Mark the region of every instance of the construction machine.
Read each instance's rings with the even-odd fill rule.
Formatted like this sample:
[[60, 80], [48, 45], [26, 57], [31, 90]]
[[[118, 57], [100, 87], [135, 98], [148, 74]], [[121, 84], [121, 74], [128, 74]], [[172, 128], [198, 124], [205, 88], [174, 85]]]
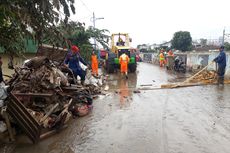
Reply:
[[108, 73], [112, 73], [116, 70], [120, 68], [119, 59], [120, 56], [124, 53], [129, 56], [130, 60], [128, 66], [129, 72], [135, 72], [136, 70], [137, 65], [136, 60], [136, 53], [132, 51], [132, 49], [130, 45], [131, 40], [132, 41], [129, 37], [128, 33], [115, 33], [111, 35], [111, 46], [110, 51], [107, 52], [105, 60], [105, 68]]

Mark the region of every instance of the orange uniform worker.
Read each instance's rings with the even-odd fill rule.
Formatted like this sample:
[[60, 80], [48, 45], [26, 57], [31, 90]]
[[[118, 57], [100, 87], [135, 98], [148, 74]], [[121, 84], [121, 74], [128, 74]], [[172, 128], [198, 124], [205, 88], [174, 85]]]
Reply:
[[162, 49], [161, 52], [159, 56], [160, 67], [162, 67], [165, 63], [165, 59], [164, 54]]
[[168, 52], [168, 56], [173, 56], [174, 58], [174, 55], [172, 51], [173, 50], [169, 50]]
[[98, 61], [97, 56], [93, 50], [91, 57], [91, 62], [92, 74], [98, 76]]
[[124, 52], [120, 57], [119, 60], [121, 73], [123, 73], [127, 76], [125, 77], [128, 78], [128, 65], [130, 58], [129, 60], [128, 54], [127, 56]]

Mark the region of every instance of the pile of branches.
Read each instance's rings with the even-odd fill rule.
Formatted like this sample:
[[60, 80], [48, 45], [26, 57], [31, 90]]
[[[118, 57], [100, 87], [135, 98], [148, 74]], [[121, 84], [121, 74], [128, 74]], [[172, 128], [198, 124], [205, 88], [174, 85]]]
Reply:
[[206, 70], [204, 71], [195, 77], [191, 80], [189, 81], [194, 83], [197, 82], [212, 83], [216, 81], [216, 76], [217, 76], [215, 71], [210, 71]]
[[88, 114], [92, 107], [93, 100], [93, 96], [101, 93], [100, 86], [91, 84], [88, 84], [83, 86], [77, 83], [76, 79], [70, 69], [62, 66], [57, 65], [46, 57], [35, 57], [21, 67], [19, 68], [15, 68], [15, 73], [11, 79], [7, 81], [6, 85], [9, 85], [9, 92], [17, 97], [18, 100], [25, 106], [27, 110], [34, 118], [39, 124], [45, 128], [57, 128], [63, 125], [72, 117], [79, 116], [83, 116]]

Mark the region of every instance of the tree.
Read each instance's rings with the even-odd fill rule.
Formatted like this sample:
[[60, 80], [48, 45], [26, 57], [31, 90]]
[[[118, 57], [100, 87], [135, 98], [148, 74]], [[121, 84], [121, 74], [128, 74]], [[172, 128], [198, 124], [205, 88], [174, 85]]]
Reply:
[[70, 8], [72, 11], [72, 13], [75, 13], [74, 0], [4, 0], [0, 2], [0, 45], [8, 52], [14, 52], [22, 49], [23, 47], [21, 42], [25, 37], [30, 36], [35, 38], [40, 44], [43, 37], [44, 33], [50, 33], [55, 31], [55, 25], [61, 20], [59, 11], [63, 11], [64, 18], [64, 22], [68, 23], [68, 18], [70, 15]]
[[224, 44], [225, 48], [226, 51], [230, 51], [230, 43], [229, 42], [225, 42]]
[[207, 46], [207, 39], [201, 38], [200, 41], [201, 46]]
[[172, 41], [172, 48], [174, 48], [178, 50], [184, 51], [188, 51], [192, 49], [192, 39], [190, 35], [190, 32], [184, 31], [179, 31], [175, 33], [174, 34]]
[[57, 38], [55, 33], [48, 33], [44, 35], [43, 43], [53, 45], [60, 47], [65, 47], [70, 48], [71, 45], [76, 45], [80, 48], [81, 52], [81, 54], [85, 59], [89, 60], [93, 47], [90, 41], [91, 38], [96, 39], [96, 41], [100, 43], [104, 48], [108, 48], [108, 42], [109, 36], [105, 33], [109, 31], [105, 29], [99, 30], [100, 29], [95, 29], [92, 27], [87, 28], [86, 30], [85, 25], [79, 22], [71, 22], [67, 23], [61, 22], [56, 28], [56, 32], [59, 36]]

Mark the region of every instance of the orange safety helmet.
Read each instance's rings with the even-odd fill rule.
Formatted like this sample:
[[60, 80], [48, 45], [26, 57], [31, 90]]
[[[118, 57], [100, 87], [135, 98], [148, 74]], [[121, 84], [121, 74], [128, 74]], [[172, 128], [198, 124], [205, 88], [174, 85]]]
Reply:
[[79, 48], [77, 46], [73, 45], [71, 48], [72, 52], [74, 53], [79, 52]]

